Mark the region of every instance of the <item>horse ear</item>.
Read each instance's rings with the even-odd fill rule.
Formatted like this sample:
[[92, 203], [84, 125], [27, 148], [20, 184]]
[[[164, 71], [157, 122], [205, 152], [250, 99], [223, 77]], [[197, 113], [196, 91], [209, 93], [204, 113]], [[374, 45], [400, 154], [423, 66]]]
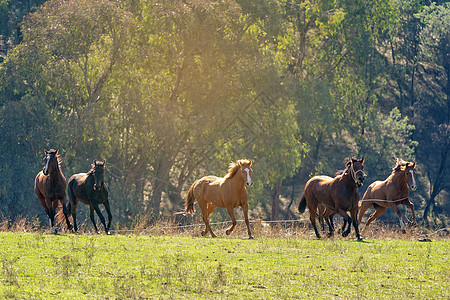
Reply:
[[364, 162], [365, 157], [363, 156], [360, 161], [362, 165]]
[[55, 155], [58, 154], [59, 149], [57, 147], [55, 154]]
[[45, 150], [44, 148], [44, 152], [47, 156], [48, 152], [46, 149]]
[[96, 161], [97, 160], [93, 159], [93, 165], [96, 165]]
[[416, 163], [415, 161], [412, 165], [412, 168], [415, 168]]
[[249, 160], [249, 165], [252, 166], [252, 160]]

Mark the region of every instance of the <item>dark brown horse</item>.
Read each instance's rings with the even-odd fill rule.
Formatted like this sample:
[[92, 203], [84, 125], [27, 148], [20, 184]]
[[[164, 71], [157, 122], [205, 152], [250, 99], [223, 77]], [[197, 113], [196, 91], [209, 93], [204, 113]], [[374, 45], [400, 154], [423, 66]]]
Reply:
[[414, 224], [416, 220], [414, 209], [414, 205], [408, 198], [410, 186], [413, 191], [416, 190], [415, 171], [415, 162], [408, 162], [401, 159], [397, 159], [396, 164], [390, 176], [386, 180], [373, 182], [367, 189], [360, 202], [360, 206], [358, 222], [359, 224], [365, 212], [373, 205], [376, 211], [367, 219], [364, 232], [371, 222], [385, 213], [388, 208], [392, 208], [398, 216], [402, 231], [405, 232], [405, 227], [398, 205], [402, 204], [408, 206], [411, 210]]
[[[364, 157], [361, 159], [349, 158], [346, 164], [346, 168], [342, 174], [333, 178], [326, 176], [316, 176], [312, 178], [306, 183], [303, 196], [299, 204], [299, 212], [303, 213], [307, 205], [309, 210], [311, 223], [315, 231], [316, 237], [321, 238], [317, 228], [315, 220], [318, 207], [323, 205], [322, 212], [325, 207], [330, 213], [337, 213], [343, 217], [344, 221], [348, 223], [347, 229], [342, 232], [342, 236], [346, 237], [351, 231], [351, 223], [354, 226], [357, 239], [361, 241], [357, 220], [359, 195], [357, 187], [362, 186], [365, 177], [364, 170]], [[334, 230], [334, 226], [330, 226], [330, 233]], [[351, 218], [346, 212], [350, 210]]]
[[248, 231], [249, 238], [253, 239], [250, 229], [248, 214], [248, 194], [245, 185], [250, 186], [253, 184], [252, 179], [252, 161], [248, 160], [240, 160], [231, 164], [228, 173], [225, 177], [206, 176], [194, 182], [190, 188], [186, 197], [185, 208], [184, 214], [195, 213], [194, 204], [196, 200], [202, 212], [203, 221], [206, 227], [201, 236], [203, 236], [210, 232], [212, 237], [216, 237], [210, 227], [208, 219], [213, 210], [217, 207], [222, 208], [226, 208], [232, 220], [232, 224], [230, 228], [225, 231], [227, 235], [231, 234], [237, 223], [234, 214], [234, 209], [238, 206], [242, 206], [245, 221]]
[[[94, 216], [94, 209], [99, 217], [104, 227], [107, 234], [110, 234], [109, 228], [110, 228], [112, 217], [108, 197], [108, 193], [105, 187], [104, 180], [104, 171], [105, 167], [104, 162], [94, 160], [90, 170], [86, 173], [81, 173], [73, 175], [69, 180], [68, 187], [69, 201], [69, 207], [73, 218], [74, 230], [77, 231], [76, 211], [77, 206], [80, 201], [88, 205], [90, 209], [90, 218], [98, 234], [99, 233]], [[99, 204], [103, 204], [108, 215], [108, 225], [106, 225], [105, 219], [99, 208]]]
[[43, 170], [38, 173], [35, 179], [34, 190], [41, 204], [44, 208], [50, 220], [51, 231], [52, 235], [57, 233], [55, 226], [55, 216], [58, 205], [58, 201], [62, 204], [64, 216], [68, 227], [70, 230], [72, 227], [68, 218], [68, 211], [66, 205], [66, 180], [59, 166], [59, 160], [58, 149], [52, 149], [48, 151], [44, 149], [45, 155], [44, 159], [45, 163]]

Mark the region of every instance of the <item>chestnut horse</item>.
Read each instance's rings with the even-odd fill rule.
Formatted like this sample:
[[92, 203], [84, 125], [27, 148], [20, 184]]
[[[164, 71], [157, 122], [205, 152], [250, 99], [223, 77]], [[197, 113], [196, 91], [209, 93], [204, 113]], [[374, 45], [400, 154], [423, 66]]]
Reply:
[[206, 176], [194, 182], [190, 188], [186, 197], [184, 214], [195, 213], [194, 203], [197, 201], [202, 213], [203, 220], [205, 224], [205, 230], [201, 232], [203, 236], [210, 232], [212, 237], [216, 237], [210, 227], [208, 219], [210, 215], [216, 207], [221, 208], [226, 208], [232, 220], [232, 226], [225, 231], [227, 235], [231, 234], [237, 223], [234, 214], [234, 209], [238, 206], [242, 206], [245, 221], [248, 231], [249, 238], [253, 239], [250, 228], [248, 216], [248, 193], [245, 185], [250, 186], [253, 184], [252, 179], [252, 161], [244, 159], [231, 163], [227, 175], [224, 177]]
[[[315, 219], [318, 206], [321, 214], [325, 208], [330, 212], [337, 213], [343, 217], [348, 224], [347, 229], [342, 232], [342, 236], [346, 237], [351, 231], [351, 223], [354, 226], [357, 239], [361, 241], [357, 220], [359, 195], [357, 188], [362, 186], [365, 177], [364, 170], [364, 157], [360, 159], [349, 158], [346, 164], [346, 168], [342, 174], [333, 178], [326, 176], [316, 176], [312, 178], [306, 183], [303, 196], [299, 204], [299, 212], [303, 213], [307, 205], [309, 210], [311, 223], [318, 238], [320, 238]], [[330, 234], [334, 230], [334, 226], [330, 226]], [[351, 217], [346, 213], [350, 210]]]
[[34, 190], [40, 202], [48, 216], [50, 221], [51, 231], [52, 235], [57, 233], [55, 226], [55, 217], [58, 204], [58, 200], [62, 204], [64, 216], [69, 230], [72, 228], [68, 218], [68, 211], [66, 205], [66, 180], [59, 166], [60, 160], [59, 161], [58, 149], [52, 149], [48, 151], [44, 149], [45, 155], [44, 159], [45, 163], [43, 170], [38, 173], [35, 179]]
[[[90, 209], [90, 218], [97, 233], [99, 233], [94, 216], [94, 209], [99, 217], [104, 227], [106, 234], [110, 234], [109, 228], [110, 228], [112, 217], [108, 197], [108, 193], [105, 187], [104, 180], [104, 171], [105, 167], [104, 162], [100, 161], [94, 160], [90, 170], [86, 173], [81, 173], [73, 175], [69, 180], [68, 186], [69, 202], [69, 206], [73, 219], [74, 227], [74, 231], [77, 231], [76, 211], [78, 204], [80, 201], [88, 205]], [[108, 225], [106, 225], [105, 219], [99, 208], [99, 204], [103, 204], [108, 215]]]
[[391, 174], [386, 180], [373, 182], [367, 189], [360, 202], [360, 206], [358, 222], [359, 224], [363, 216], [367, 209], [373, 205], [376, 211], [367, 219], [364, 232], [370, 223], [385, 213], [388, 208], [392, 208], [398, 216], [402, 231], [405, 233], [405, 227], [398, 205], [402, 204], [408, 206], [411, 210], [414, 224], [416, 220], [414, 209], [414, 205], [408, 198], [410, 186], [413, 191], [416, 190], [415, 171], [415, 162], [408, 162], [397, 158], [395, 166]]

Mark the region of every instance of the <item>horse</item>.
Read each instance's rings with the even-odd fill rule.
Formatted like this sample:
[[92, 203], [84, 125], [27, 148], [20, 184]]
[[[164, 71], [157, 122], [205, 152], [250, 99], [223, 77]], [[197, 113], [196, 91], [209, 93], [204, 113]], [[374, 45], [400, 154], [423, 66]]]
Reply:
[[415, 224], [416, 220], [414, 205], [409, 199], [409, 186], [413, 191], [417, 189], [414, 173], [415, 175], [415, 162], [408, 162], [397, 158], [396, 165], [391, 173], [386, 180], [373, 182], [367, 189], [360, 202], [360, 206], [358, 223], [361, 223], [361, 220], [365, 212], [373, 205], [375, 210], [366, 222], [363, 232], [366, 230], [370, 223], [385, 213], [388, 208], [392, 208], [398, 216], [401, 228], [404, 234], [406, 233], [405, 226], [398, 205], [402, 204], [407, 206], [411, 209], [413, 220], [413, 224]]
[[[344, 222], [348, 223], [347, 229], [342, 231], [342, 236], [345, 237], [350, 233], [352, 223], [355, 229], [357, 239], [362, 240], [359, 232], [357, 220], [359, 195], [357, 188], [362, 186], [365, 178], [364, 167], [364, 157], [359, 159], [353, 157], [346, 160], [346, 168], [342, 174], [333, 178], [328, 176], [315, 176], [308, 181], [305, 186], [304, 193], [299, 204], [298, 209], [300, 213], [304, 212], [307, 206], [310, 214], [310, 220], [315, 232], [317, 239], [321, 237], [318, 231], [315, 220], [316, 216], [317, 208], [319, 208], [319, 214], [323, 215], [323, 211], [327, 209], [331, 215], [336, 212], [344, 218]], [[331, 235], [335, 227], [329, 225]], [[346, 213], [350, 211], [351, 217]]]
[[[81, 173], [72, 175], [68, 184], [69, 204], [70, 212], [73, 218], [74, 227], [74, 231], [77, 231], [76, 211], [78, 204], [80, 201], [88, 205], [90, 209], [90, 218], [94, 226], [97, 233], [100, 233], [97, 227], [94, 216], [94, 209], [99, 217], [104, 227], [106, 234], [110, 234], [109, 228], [110, 228], [112, 217], [110, 206], [108, 198], [108, 193], [105, 187], [104, 180], [104, 175], [105, 165], [103, 161], [94, 160], [90, 170], [86, 173]], [[103, 204], [108, 215], [108, 224], [106, 225], [104, 217], [99, 208], [99, 204]]]
[[230, 164], [228, 172], [225, 177], [207, 176], [197, 180], [193, 183], [188, 191], [185, 202], [185, 209], [184, 214], [195, 214], [194, 202], [197, 202], [201, 210], [205, 229], [201, 234], [204, 236], [209, 232], [213, 238], [216, 237], [209, 224], [208, 218], [215, 208], [226, 208], [231, 218], [232, 222], [231, 227], [226, 230], [226, 234], [230, 235], [234, 229], [237, 223], [234, 214], [234, 208], [241, 206], [243, 211], [244, 217], [248, 232], [249, 239], [253, 239], [250, 228], [248, 216], [248, 193], [245, 185], [252, 186], [252, 160], [242, 159]]
[[60, 159], [58, 153], [58, 149], [51, 149], [48, 151], [44, 149], [45, 155], [44, 159], [45, 163], [43, 170], [38, 173], [35, 179], [34, 190], [50, 221], [51, 231], [52, 235], [57, 233], [55, 226], [55, 216], [58, 205], [58, 201], [62, 204], [63, 212], [69, 231], [72, 227], [68, 217], [68, 210], [66, 206], [66, 180], [60, 168]]

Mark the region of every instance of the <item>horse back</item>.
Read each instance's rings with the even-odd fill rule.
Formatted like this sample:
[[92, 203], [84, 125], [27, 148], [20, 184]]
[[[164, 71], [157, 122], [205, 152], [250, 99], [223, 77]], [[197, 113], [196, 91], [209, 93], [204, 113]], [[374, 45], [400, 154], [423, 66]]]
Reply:
[[196, 199], [203, 199], [208, 202], [219, 208], [224, 208], [228, 206], [236, 207], [240, 205], [243, 198], [248, 195], [246, 190], [244, 186], [243, 191], [239, 191], [235, 188], [231, 182], [231, 180], [226, 178], [213, 176], [205, 176], [200, 179], [195, 183], [194, 192]]
[[369, 185], [362, 198], [363, 200], [370, 199], [378, 199], [385, 200], [386, 198], [386, 190], [387, 188], [386, 181], [376, 181]]

